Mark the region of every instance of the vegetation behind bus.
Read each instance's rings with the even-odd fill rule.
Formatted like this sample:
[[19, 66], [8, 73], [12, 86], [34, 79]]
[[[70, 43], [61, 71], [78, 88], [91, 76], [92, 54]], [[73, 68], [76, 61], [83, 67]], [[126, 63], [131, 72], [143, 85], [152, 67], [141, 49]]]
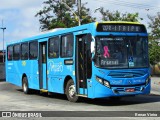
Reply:
[[151, 66], [152, 74], [160, 75], [160, 12], [158, 12], [156, 16], [148, 16], [148, 17], [150, 20], [151, 21], [147, 24], [149, 24], [149, 29], [150, 27], [151, 31], [149, 35], [150, 36], [149, 39], [150, 40], [149, 44], [150, 42], [149, 47], [149, 52], [150, 62]]
[[[78, 15], [77, 9], [74, 8], [74, 5], [71, 0], [66, 0], [66, 2], [67, 6], [59, 1], [55, 0], [48, 0], [44, 2], [43, 3], [44, 5], [43, 9], [38, 12], [36, 12], [38, 13], [34, 16], [39, 17], [39, 21], [41, 25], [40, 28], [43, 31], [52, 29], [57, 28], [67, 28], [71, 27], [78, 26], [78, 19], [75, 15]], [[83, 3], [81, 7], [81, 15], [83, 19], [81, 20], [81, 24], [84, 24], [94, 22], [96, 18], [92, 17], [91, 18], [90, 9], [85, 7], [85, 5], [88, 3]], [[72, 13], [71, 10], [70, 9], [72, 9]], [[72, 14], [74, 12], [75, 14]], [[69, 8], [67, 7], [71, 7]]]
[[[42, 31], [62, 27], [68, 28], [69, 27], [78, 26], [78, 22], [75, 15], [71, 12], [69, 8], [66, 8], [66, 6], [60, 2], [55, 0], [48, 0], [44, 2], [43, 1], [44, 6], [43, 9], [37, 12], [36, 17], [39, 17], [39, 21], [41, 25], [40, 28]], [[143, 18], [139, 18], [139, 14], [137, 13], [121, 13], [118, 11], [112, 12], [108, 10], [105, 11], [103, 7], [93, 11], [96, 13], [97, 12], [100, 12], [102, 20], [105, 21], [128, 21], [135, 22], [140, 21], [138, 20]], [[85, 24], [90, 23], [96, 21], [96, 18], [91, 16], [91, 12], [89, 7], [88, 9], [86, 6], [87, 3], [82, 3], [81, 12], [81, 17], [80, 15], [81, 20], [81, 24]], [[78, 15], [77, 10], [74, 6], [71, 0], [66, 0], [66, 4], [71, 8], [76, 15]], [[99, 20], [99, 17], [98, 18]]]

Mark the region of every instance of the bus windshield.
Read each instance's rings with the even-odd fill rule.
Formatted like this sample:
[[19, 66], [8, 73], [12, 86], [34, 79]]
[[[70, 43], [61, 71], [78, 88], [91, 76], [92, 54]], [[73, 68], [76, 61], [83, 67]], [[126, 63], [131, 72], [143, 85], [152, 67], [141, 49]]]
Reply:
[[135, 36], [131, 37], [127, 36], [123, 37], [112, 36], [110, 37], [98, 36], [100, 37], [96, 37], [96, 57], [95, 62], [96, 66], [106, 68], [139, 68], [148, 67], [148, 38], [146, 37]]

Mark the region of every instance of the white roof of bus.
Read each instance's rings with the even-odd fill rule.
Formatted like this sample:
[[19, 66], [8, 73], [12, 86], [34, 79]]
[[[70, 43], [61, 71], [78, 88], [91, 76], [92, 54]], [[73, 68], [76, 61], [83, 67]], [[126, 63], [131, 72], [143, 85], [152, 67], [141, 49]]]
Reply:
[[38, 35], [42, 35], [48, 33], [55, 32], [67, 29], [65, 28], [56, 28], [54, 29], [43, 31], [37, 34]]

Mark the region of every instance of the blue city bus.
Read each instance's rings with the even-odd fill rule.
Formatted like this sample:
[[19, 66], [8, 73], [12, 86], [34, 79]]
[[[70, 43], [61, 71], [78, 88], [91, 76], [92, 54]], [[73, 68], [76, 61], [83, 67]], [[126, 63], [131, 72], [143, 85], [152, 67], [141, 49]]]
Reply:
[[22, 87], [25, 94], [31, 93], [32, 89], [39, 90], [42, 92], [66, 94], [69, 101], [76, 102], [79, 97], [96, 98], [119, 98], [125, 96], [132, 96], [146, 94], [150, 94], [151, 84], [148, 51], [148, 35], [144, 25], [136, 22], [126, 22], [110, 21], [108, 22], [96, 22], [70, 28], [62, 29], [57, 29], [32, 37], [21, 40], [7, 45], [6, 60], [6, 81], [15, 85]]

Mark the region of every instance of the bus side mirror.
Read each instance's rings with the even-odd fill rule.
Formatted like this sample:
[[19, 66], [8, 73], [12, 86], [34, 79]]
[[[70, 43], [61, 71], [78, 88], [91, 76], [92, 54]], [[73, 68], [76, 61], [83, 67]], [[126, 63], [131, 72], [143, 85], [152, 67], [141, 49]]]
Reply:
[[95, 53], [95, 41], [92, 41], [91, 44], [91, 53]]

